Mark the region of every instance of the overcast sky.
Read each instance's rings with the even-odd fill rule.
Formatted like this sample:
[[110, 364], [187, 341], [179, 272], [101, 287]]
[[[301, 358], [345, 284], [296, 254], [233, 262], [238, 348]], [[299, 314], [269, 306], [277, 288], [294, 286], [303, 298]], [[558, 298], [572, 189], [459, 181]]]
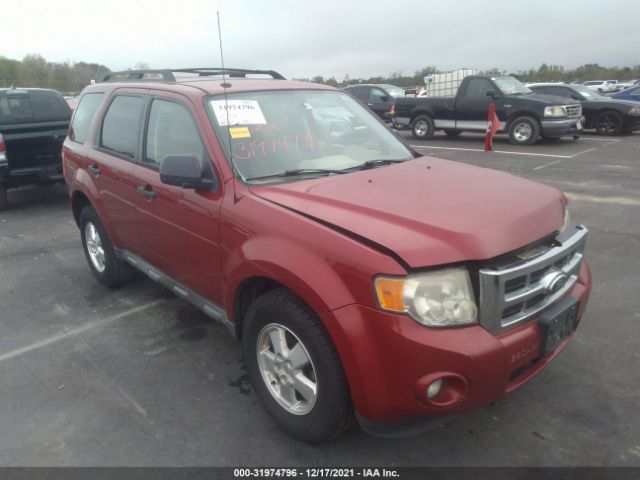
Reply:
[[544, 62], [572, 68], [587, 63], [598, 63], [604, 66], [629, 66], [640, 63], [640, 0], [488, 0], [389, 0], [384, 2], [361, 0], [223, 0], [219, 1], [191, 0], [66, 0], [62, 2], [47, 0], [2, 1], [2, 37], [0, 55], [20, 60], [28, 53], [38, 53], [50, 61], [84, 61], [104, 64], [113, 70], [125, 69], [146, 61], [152, 68], [175, 67], [220, 66], [220, 60], [215, 11], [221, 11], [225, 66], [276, 69], [287, 77], [304, 78], [319, 74], [341, 80], [347, 73], [352, 79], [399, 71], [409, 75], [423, 67], [433, 65], [442, 70], [496, 67], [509, 72], [537, 67]]

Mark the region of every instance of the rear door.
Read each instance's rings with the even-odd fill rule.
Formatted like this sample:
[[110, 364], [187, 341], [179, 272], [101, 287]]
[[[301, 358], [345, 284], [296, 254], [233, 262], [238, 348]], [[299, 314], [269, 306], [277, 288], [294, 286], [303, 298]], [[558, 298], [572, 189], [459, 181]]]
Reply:
[[212, 153], [203, 140], [206, 136], [195, 120], [197, 116], [194, 107], [189, 100], [180, 95], [168, 92], [152, 92], [147, 109], [141, 160], [133, 168], [137, 208], [135, 222], [139, 229], [141, 246], [140, 253], [142, 257], [180, 283], [199, 294], [221, 304], [222, 296], [220, 275], [219, 214], [222, 198], [221, 182], [216, 182], [218, 186], [211, 191], [186, 189], [161, 183], [159, 173], [160, 163], [165, 156], [173, 154], [184, 154], [195, 155], [200, 159], [204, 169], [209, 169], [213, 174]]
[[96, 133], [93, 148], [87, 151], [86, 170], [92, 178], [117, 239], [118, 247], [123, 247], [135, 252], [141, 249], [140, 233], [135, 214], [137, 198], [133, 176], [133, 162], [140, 160], [140, 150], [143, 115], [148, 90], [136, 89], [119, 89], [111, 96]]

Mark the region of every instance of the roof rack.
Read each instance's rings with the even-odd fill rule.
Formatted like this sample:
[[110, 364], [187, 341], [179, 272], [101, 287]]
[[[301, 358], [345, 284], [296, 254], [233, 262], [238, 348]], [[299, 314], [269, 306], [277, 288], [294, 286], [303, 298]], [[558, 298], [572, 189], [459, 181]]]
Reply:
[[157, 80], [160, 76], [164, 81], [173, 82], [178, 81], [173, 73], [192, 73], [201, 76], [213, 76], [225, 74], [232, 78], [244, 78], [250, 74], [256, 74], [269, 75], [274, 79], [283, 80], [286, 78], [274, 70], [259, 70], [232, 68], [224, 68], [216, 67], [210, 68], [205, 68], [166, 69], [144, 70], [131, 70], [109, 73], [102, 78], [101, 82], [132, 81], [150, 81]]

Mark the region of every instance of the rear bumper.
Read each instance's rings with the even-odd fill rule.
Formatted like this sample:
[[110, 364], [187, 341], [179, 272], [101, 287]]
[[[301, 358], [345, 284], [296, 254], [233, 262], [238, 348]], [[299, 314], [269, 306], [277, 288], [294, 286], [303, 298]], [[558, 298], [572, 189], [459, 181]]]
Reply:
[[18, 168], [11, 168], [7, 166], [0, 166], [0, 183], [10, 186], [28, 184], [43, 184], [64, 183], [64, 177], [61, 164], [50, 164], [48, 165]]
[[[460, 328], [442, 329], [425, 328], [406, 316], [391, 314], [359, 305], [349, 305], [323, 315], [323, 319], [339, 351], [350, 385], [352, 398], [358, 417], [366, 431], [379, 434], [416, 431], [416, 422], [430, 428], [446, 417], [462, 414], [482, 407], [524, 384], [553, 360], [573, 337], [573, 333], [546, 357], [542, 355], [541, 330], [535, 318], [510, 331], [494, 336], [479, 325]], [[579, 299], [578, 324], [582, 316], [591, 290], [591, 275], [587, 264], [583, 263], [577, 283], [566, 295]], [[445, 376], [443, 392], [447, 393], [447, 387], [453, 389], [453, 394], [443, 401], [426, 398], [426, 387], [432, 380]]]
[[[542, 135], [545, 137], [559, 137], [571, 135], [580, 135], [582, 132], [582, 123], [580, 118], [571, 118], [569, 119], [545, 119], [541, 120]], [[578, 125], [579, 121], [581, 125]]]

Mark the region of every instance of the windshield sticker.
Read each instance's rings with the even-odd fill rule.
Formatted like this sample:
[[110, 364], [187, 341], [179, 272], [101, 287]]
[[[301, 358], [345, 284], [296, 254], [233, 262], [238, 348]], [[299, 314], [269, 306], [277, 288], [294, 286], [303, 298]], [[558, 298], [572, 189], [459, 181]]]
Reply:
[[217, 121], [220, 126], [237, 125], [254, 125], [256, 124], [263, 125], [267, 123], [258, 102], [254, 100], [212, 100], [211, 103]]
[[229, 132], [232, 139], [237, 139], [248, 138], [252, 137], [248, 127], [231, 127], [230, 129], [229, 127]]
[[304, 151], [313, 151], [317, 153], [327, 147], [326, 143], [319, 139], [308, 133], [301, 133], [297, 134], [285, 135], [274, 138], [262, 140], [244, 141], [241, 140], [233, 142], [232, 149], [233, 157], [238, 160], [260, 159], [277, 155], [282, 152], [291, 151], [303, 152]]

